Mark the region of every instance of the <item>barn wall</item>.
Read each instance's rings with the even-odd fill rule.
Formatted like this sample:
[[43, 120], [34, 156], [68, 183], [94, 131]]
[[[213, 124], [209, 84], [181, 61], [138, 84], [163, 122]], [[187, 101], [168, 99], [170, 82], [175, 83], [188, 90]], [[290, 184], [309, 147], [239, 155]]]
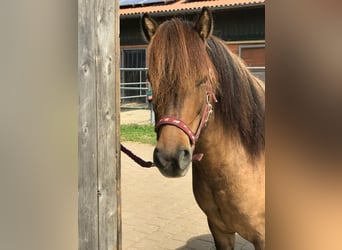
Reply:
[[[214, 29], [213, 34], [225, 40], [230, 50], [244, 59], [248, 67], [265, 67], [265, 9], [262, 5], [261, 7], [218, 10], [213, 11], [214, 23]], [[121, 58], [121, 68], [143, 68], [147, 65], [140, 60], [141, 54], [145, 52], [147, 45], [142, 33], [140, 21], [140, 16], [131, 17], [129, 16], [122, 16], [120, 22], [120, 36]], [[192, 21], [197, 19], [198, 11], [197, 12], [169, 15], [163, 15], [150, 14], [159, 23], [171, 18], [176, 17]], [[124, 71], [121, 78], [121, 83], [134, 82], [139, 82], [140, 77], [139, 72]], [[139, 90], [129, 90], [121, 88], [121, 96], [134, 96], [138, 95]], [[265, 78], [265, 68], [253, 69], [257, 76], [264, 80]], [[120, 103], [135, 101], [132, 99], [122, 99]], [[144, 98], [138, 98], [138, 100], [144, 102]]]
[[[265, 40], [265, 10], [263, 6], [258, 8], [244, 9], [239, 9], [217, 10], [213, 12], [214, 20], [214, 34], [226, 41], [240, 41], [261, 40]], [[120, 30], [120, 46], [135, 45], [141, 45], [146, 44], [141, 31], [140, 22], [140, 17], [136, 17], [132, 18], [128, 17], [121, 17]], [[179, 14], [176, 16], [189, 20], [195, 20], [196, 14], [188, 14]], [[154, 17], [157, 21], [161, 22], [174, 16], [168, 16], [164, 16]]]
[[228, 42], [227, 45], [230, 50], [237, 55], [238, 55], [244, 60], [248, 67], [261, 67], [265, 66], [265, 45], [264, 41], [256, 41], [246, 42], [241, 41], [233, 44], [232, 44]]

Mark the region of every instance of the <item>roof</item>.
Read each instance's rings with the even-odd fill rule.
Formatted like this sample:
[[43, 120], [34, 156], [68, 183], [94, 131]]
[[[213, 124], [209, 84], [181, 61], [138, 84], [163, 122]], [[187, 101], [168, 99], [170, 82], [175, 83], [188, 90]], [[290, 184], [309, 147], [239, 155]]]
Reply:
[[159, 14], [170, 12], [191, 11], [195, 11], [204, 7], [209, 7], [213, 9], [228, 8], [244, 7], [265, 5], [265, 0], [216, 0], [198, 1], [180, 0], [176, 0], [176, 1], [168, 4], [158, 5], [143, 6], [127, 8], [120, 8], [120, 16], [133, 16], [140, 15], [143, 13], [161, 13]]

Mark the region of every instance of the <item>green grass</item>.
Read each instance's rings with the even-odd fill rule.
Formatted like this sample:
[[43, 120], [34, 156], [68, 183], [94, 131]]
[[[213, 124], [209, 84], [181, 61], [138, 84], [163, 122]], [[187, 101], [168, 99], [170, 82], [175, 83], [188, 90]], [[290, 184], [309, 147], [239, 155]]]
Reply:
[[156, 135], [154, 131], [154, 126], [152, 125], [141, 125], [130, 124], [126, 125], [121, 125], [120, 128], [120, 132], [121, 140], [122, 142], [127, 141], [141, 142], [142, 143], [154, 145], [156, 144]]

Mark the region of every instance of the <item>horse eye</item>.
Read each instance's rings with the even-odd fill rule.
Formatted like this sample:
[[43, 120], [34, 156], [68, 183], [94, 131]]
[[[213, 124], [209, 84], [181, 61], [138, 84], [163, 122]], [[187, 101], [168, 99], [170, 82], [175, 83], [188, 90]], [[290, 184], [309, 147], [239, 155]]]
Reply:
[[202, 85], [206, 84], [207, 80], [207, 78], [205, 78], [200, 80], [199, 80], [196, 85], [198, 87], [202, 86]]

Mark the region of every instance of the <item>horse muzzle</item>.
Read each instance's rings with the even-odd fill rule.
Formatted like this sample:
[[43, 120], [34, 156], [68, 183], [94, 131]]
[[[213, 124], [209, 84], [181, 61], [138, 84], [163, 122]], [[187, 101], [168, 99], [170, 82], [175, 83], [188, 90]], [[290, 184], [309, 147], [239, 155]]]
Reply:
[[189, 168], [190, 164], [192, 160], [192, 151], [184, 147], [177, 148], [174, 152], [170, 153], [167, 153], [163, 150], [157, 147], [156, 147], [153, 154], [154, 162], [162, 174], [167, 177], [180, 177], [184, 176], [187, 172]]

